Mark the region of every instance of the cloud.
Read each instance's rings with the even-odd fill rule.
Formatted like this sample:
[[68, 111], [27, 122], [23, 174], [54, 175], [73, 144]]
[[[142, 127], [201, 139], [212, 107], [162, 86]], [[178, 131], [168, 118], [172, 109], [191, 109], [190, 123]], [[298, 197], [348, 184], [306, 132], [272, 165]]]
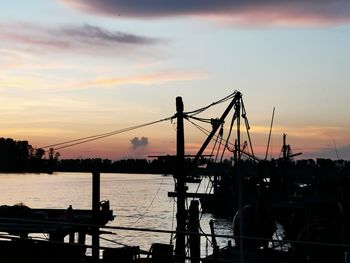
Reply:
[[[348, 134], [348, 130], [343, 127], [337, 126], [303, 126], [299, 127], [285, 126], [277, 126], [277, 125], [273, 127], [272, 132], [274, 134], [280, 134], [282, 139], [282, 134], [285, 133], [289, 136], [296, 138], [301, 138], [308, 139], [319, 138], [317, 139], [327, 140], [331, 137], [337, 137], [344, 138]], [[251, 132], [258, 134], [268, 134], [271, 127], [267, 126], [251, 125]]]
[[[87, 78], [84, 80], [72, 80], [68, 78], [59, 78], [53, 77], [48, 74], [44, 76], [37, 76], [29, 74], [11, 74], [11, 73], [0, 75], [0, 89], [8, 89], [8, 88], [25, 90], [28, 91], [42, 90], [53, 91], [72, 90], [74, 89], [78, 90], [94, 88], [109, 88], [118, 86], [131, 84], [132, 85], [145, 85], [143, 86], [159, 85], [170, 82], [181, 81], [187, 81], [198, 80], [206, 78], [208, 74], [195, 71], [174, 71], [171, 70], [167, 71], [163, 71], [146, 74], [126, 76], [91, 79]], [[74, 66], [68, 66], [57, 64], [49, 64], [39, 65], [33, 64], [30, 70], [39, 70], [43, 71], [47, 69], [74, 69]]]
[[133, 150], [135, 150], [139, 147], [146, 146], [149, 144], [148, 139], [147, 137], [141, 137], [141, 139], [137, 138], [139, 137], [134, 137], [131, 141], [132, 146]]
[[139, 0], [57, 0], [72, 8], [87, 12], [116, 17], [151, 18], [158, 17], [181, 16], [196, 16], [209, 17], [219, 19], [223, 19], [230, 23], [244, 25], [330, 25], [350, 23], [350, 2], [347, 0], [339, 0], [335, 1], [325, 0], [312, 1], [298, 0], [267, 0], [263, 1], [259, 0], [246, 1], [240, 0], [234, 0], [230, 1], [224, 0], [183, 0], [175, 1], [153, 0], [149, 1]]
[[204, 73], [196, 72], [191, 72], [166, 71], [161, 72], [143, 75], [138, 75], [122, 77], [118, 77], [104, 78], [83, 82], [75, 86], [82, 88], [89, 87], [109, 87], [126, 84], [135, 84], [144, 85], [161, 84], [166, 82], [179, 81], [184, 81], [202, 79], [206, 76]]
[[2, 32], [0, 36], [0, 40], [4, 43], [8, 43], [9, 45], [23, 48], [34, 47], [41, 51], [45, 51], [45, 49], [64, 50], [86, 50], [97, 49], [102, 52], [106, 49], [116, 49], [122, 46], [142, 46], [160, 43], [162, 40], [155, 38], [147, 37], [119, 31], [112, 31], [97, 26], [86, 24], [78, 26], [46, 27], [40, 25], [17, 23], [13, 23], [11, 24], [0, 24], [0, 28]]
[[125, 33], [118, 31], [110, 31], [96, 26], [88, 25], [84, 25], [77, 27], [70, 27], [62, 28], [61, 31], [62, 35], [69, 37], [72, 37], [79, 41], [87, 41], [88, 43], [95, 44], [107, 45], [112, 44], [125, 44], [140, 45], [144, 45], [153, 44], [159, 42], [159, 39], [152, 38], [139, 36], [133, 34]]

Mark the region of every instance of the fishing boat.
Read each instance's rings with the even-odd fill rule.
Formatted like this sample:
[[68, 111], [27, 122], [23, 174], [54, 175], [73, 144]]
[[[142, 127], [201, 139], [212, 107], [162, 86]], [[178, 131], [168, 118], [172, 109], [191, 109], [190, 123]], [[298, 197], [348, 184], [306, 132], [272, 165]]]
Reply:
[[[0, 231], [4, 234], [0, 243], [0, 253], [4, 258], [4, 262], [156, 262], [192, 263], [205, 262], [341, 262], [348, 260], [350, 232], [349, 194], [349, 166], [335, 167], [326, 162], [315, 166], [318, 180], [309, 175], [308, 180], [296, 180], [292, 173], [298, 171], [297, 163], [290, 162], [290, 153], [280, 160], [261, 160], [255, 157], [249, 132], [249, 124], [241, 93], [236, 91], [227, 97], [195, 111], [185, 112], [182, 97], [176, 97], [176, 114], [163, 120], [175, 119], [177, 124], [176, 143], [176, 156], [171, 158], [175, 165], [173, 173], [175, 184], [174, 191], [167, 193], [169, 197], [176, 198], [176, 230], [113, 227], [117, 230], [140, 231], [175, 234], [175, 243], [154, 243], [148, 251], [141, 250], [138, 245], [121, 247], [101, 247], [99, 241], [100, 234], [111, 228], [106, 224], [115, 218], [108, 201], [100, 201], [99, 171], [92, 171], [93, 187], [92, 209], [87, 211], [69, 207], [63, 210], [33, 209], [20, 205], [12, 207], [4, 206], [0, 207]], [[214, 148], [222, 146], [232, 154], [230, 161], [220, 165], [210, 163], [205, 167], [206, 175], [214, 173], [211, 177], [218, 182], [214, 194], [188, 192], [187, 181], [192, 174], [198, 174], [198, 168], [208, 146], [214, 140]], [[218, 207], [227, 204], [232, 205], [228, 209], [233, 218], [234, 235], [216, 235], [215, 223], [211, 220], [210, 233], [202, 233], [200, 223], [200, 210], [210, 206], [206, 202], [211, 202]], [[191, 162], [187, 163], [185, 152], [184, 120], [204, 121], [211, 124], [211, 128], [197, 154], [191, 157]], [[197, 117], [200, 113], [213, 106], [226, 101], [230, 103], [219, 118], [204, 119]], [[212, 254], [203, 256], [201, 252], [201, 240], [204, 236], [207, 240], [211, 239]], [[50, 239], [46, 241], [28, 238], [28, 233], [48, 233]], [[227, 138], [222, 140], [223, 126], [228, 115], [232, 117]], [[245, 124], [249, 144], [241, 141], [241, 119]], [[219, 247], [216, 238], [227, 238], [227, 246]], [[84, 243], [86, 234], [92, 235], [92, 244], [89, 246]], [[232, 139], [234, 123], [236, 123], [236, 138]], [[86, 248], [92, 249], [91, 255], [86, 254]], [[65, 236], [69, 236], [69, 241], [65, 242]], [[243, 156], [251, 158], [244, 161]], [[75, 239], [77, 232], [79, 240]], [[213, 198], [209, 201], [204, 198]]]
[[[203, 210], [221, 211], [226, 209], [226, 213], [234, 215], [233, 226], [235, 246], [228, 246], [222, 250], [214, 249], [215, 253], [205, 260], [228, 260], [232, 262], [243, 262], [245, 256], [251, 262], [343, 262], [348, 259], [348, 254], [350, 234], [349, 229], [350, 201], [348, 192], [350, 179], [350, 171], [348, 162], [319, 159], [315, 161], [309, 160], [293, 161], [293, 157], [302, 153], [291, 153], [291, 147], [286, 144], [286, 135], [283, 136], [282, 157], [274, 160], [260, 159], [255, 157], [249, 132], [250, 128], [241, 93], [237, 91], [228, 106], [220, 118], [212, 120], [212, 129], [193, 161], [192, 167], [196, 166], [199, 159], [211, 140], [220, 141], [222, 137], [222, 126], [227, 115], [233, 109], [232, 118], [227, 138], [223, 143], [225, 149], [232, 151], [232, 165], [221, 164], [213, 169], [214, 192], [207, 194], [182, 192], [186, 198], [200, 199]], [[248, 143], [241, 141], [241, 119], [245, 121]], [[236, 126], [236, 136], [230, 150], [229, 140], [234, 122]], [[173, 192], [168, 195], [179, 197], [181, 192]], [[185, 118], [192, 118], [191, 114], [186, 114]], [[244, 161], [243, 156], [250, 157]]]

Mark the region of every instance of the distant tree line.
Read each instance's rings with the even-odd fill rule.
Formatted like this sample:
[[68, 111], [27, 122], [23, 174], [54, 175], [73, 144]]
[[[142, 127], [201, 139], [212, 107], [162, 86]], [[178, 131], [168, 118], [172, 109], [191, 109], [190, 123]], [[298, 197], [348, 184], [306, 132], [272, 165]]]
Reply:
[[[109, 159], [91, 158], [93, 159], [64, 159], [55, 161], [55, 170], [63, 172], [90, 172], [97, 168], [100, 172], [109, 173], [141, 173], [164, 174], [174, 174], [176, 167], [176, 157], [168, 155], [149, 160], [147, 159], [125, 159], [113, 161]], [[301, 177], [306, 177], [312, 174], [306, 175], [307, 171], [312, 171], [325, 172], [329, 174], [333, 174], [338, 171], [343, 171], [350, 176], [350, 161], [344, 160], [335, 160], [319, 158], [315, 160], [311, 159], [289, 160], [281, 160], [261, 161], [259, 166], [263, 166], [267, 163], [276, 167], [285, 167], [287, 166]], [[187, 170], [193, 172], [193, 175], [199, 174], [209, 174], [221, 169], [228, 171], [232, 164], [231, 160], [226, 159], [220, 164], [215, 163], [212, 159], [203, 158], [199, 160], [199, 167], [191, 167], [192, 158], [185, 158], [185, 169], [191, 168], [193, 169]], [[248, 167], [255, 168], [257, 164], [251, 159], [242, 160], [242, 167]]]
[[0, 138], [0, 172], [52, 172], [54, 167], [54, 163], [58, 161], [59, 153], [55, 154], [52, 148], [48, 153], [48, 158], [45, 157], [45, 150], [41, 148], [37, 148], [32, 146], [26, 140], [22, 141], [17, 141], [10, 138]]
[[24, 140], [17, 141], [11, 138], [0, 138], [0, 173], [25, 172], [52, 173], [56, 171], [77, 172], [91, 172], [92, 170], [97, 169], [101, 172], [141, 173], [173, 173], [174, 169], [174, 158], [170, 156], [166, 156], [165, 158], [159, 158], [151, 160], [143, 159], [126, 159], [114, 161], [107, 159], [96, 158], [78, 159], [59, 159], [60, 153], [51, 148], [47, 151], [41, 148], [37, 148], [30, 145], [28, 141]]
[[[151, 159], [131, 159], [114, 160], [97, 158], [77, 159], [59, 159], [60, 155], [59, 152], [55, 152], [52, 148], [47, 151], [41, 148], [34, 147], [26, 141], [17, 141], [10, 138], [0, 138], [0, 172], [4, 173], [17, 172], [37, 172], [41, 173], [64, 172], [90, 172], [97, 169], [101, 172], [108, 173], [142, 173], [165, 174], [174, 174], [176, 166], [176, 160], [175, 156], [166, 155]], [[350, 175], [350, 161], [344, 160], [316, 159], [303, 159], [295, 161], [291, 167], [293, 171], [301, 171], [297, 172], [304, 177], [303, 172], [307, 168], [313, 168], [320, 167], [322, 171], [333, 170], [340, 167]], [[200, 160], [200, 164], [211, 164], [212, 160], [204, 158]], [[252, 167], [252, 160], [248, 160], [241, 164], [247, 167]], [[186, 158], [185, 163], [186, 167], [189, 167], [191, 163], [191, 158]], [[224, 160], [224, 166], [230, 165], [231, 160]], [[210, 169], [201, 169], [201, 173], [210, 172]]]
[[[97, 169], [101, 172], [108, 173], [112, 172], [117, 173], [141, 173], [164, 174], [174, 174], [176, 167], [176, 156], [170, 155], [165, 155], [152, 159], [124, 159], [112, 161], [113, 160], [107, 159], [94, 158], [88, 159], [66, 159], [58, 160], [55, 165], [56, 171], [67, 172], [90, 172], [95, 169]], [[192, 162], [191, 158], [185, 158], [185, 165], [188, 169]], [[201, 158], [200, 162], [207, 162], [209, 161]]]
[[69, 172], [90, 172], [95, 169], [105, 173], [141, 173], [164, 174], [172, 174], [174, 170], [174, 164], [172, 160], [155, 159], [151, 160], [143, 159], [125, 159], [113, 161], [109, 159], [90, 158], [88, 159], [63, 159], [58, 161], [56, 165], [56, 171]]

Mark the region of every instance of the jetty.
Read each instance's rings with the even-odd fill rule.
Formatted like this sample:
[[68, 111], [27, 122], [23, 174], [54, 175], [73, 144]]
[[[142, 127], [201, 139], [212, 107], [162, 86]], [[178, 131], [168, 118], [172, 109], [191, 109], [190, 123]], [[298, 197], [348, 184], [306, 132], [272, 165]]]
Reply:
[[[92, 239], [90, 260], [97, 262], [99, 259], [99, 241], [100, 227], [115, 219], [108, 200], [104, 200], [100, 201], [100, 174], [97, 172], [92, 172], [92, 210], [77, 209], [70, 206], [65, 209], [54, 209], [30, 208], [23, 204], [18, 204], [10, 206], [6, 205], [0, 205], [0, 233], [0, 248], [1, 262], [8, 262], [85, 262], [87, 257], [86, 251], [89, 246], [86, 245], [86, 236], [91, 235]], [[29, 237], [36, 234], [46, 234], [48, 237], [47, 241]], [[68, 239], [66, 243], [64, 239]]]

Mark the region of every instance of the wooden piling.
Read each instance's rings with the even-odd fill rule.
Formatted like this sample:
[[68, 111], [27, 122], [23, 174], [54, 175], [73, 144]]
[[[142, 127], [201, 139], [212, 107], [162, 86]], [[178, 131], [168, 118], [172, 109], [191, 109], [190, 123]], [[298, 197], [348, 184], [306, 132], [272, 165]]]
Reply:
[[[98, 224], [98, 219], [100, 211], [100, 174], [98, 171], [94, 171], [92, 175], [92, 206], [92, 210], [93, 224], [96, 225]], [[99, 239], [99, 227], [95, 226], [93, 227], [92, 228], [92, 256], [93, 262], [98, 262], [99, 260], [99, 248], [100, 244]]]
[[200, 261], [200, 245], [199, 224], [199, 201], [197, 200], [192, 200], [190, 205], [189, 212], [189, 218], [188, 229], [191, 234], [189, 236], [190, 249], [191, 263], [199, 263]]

